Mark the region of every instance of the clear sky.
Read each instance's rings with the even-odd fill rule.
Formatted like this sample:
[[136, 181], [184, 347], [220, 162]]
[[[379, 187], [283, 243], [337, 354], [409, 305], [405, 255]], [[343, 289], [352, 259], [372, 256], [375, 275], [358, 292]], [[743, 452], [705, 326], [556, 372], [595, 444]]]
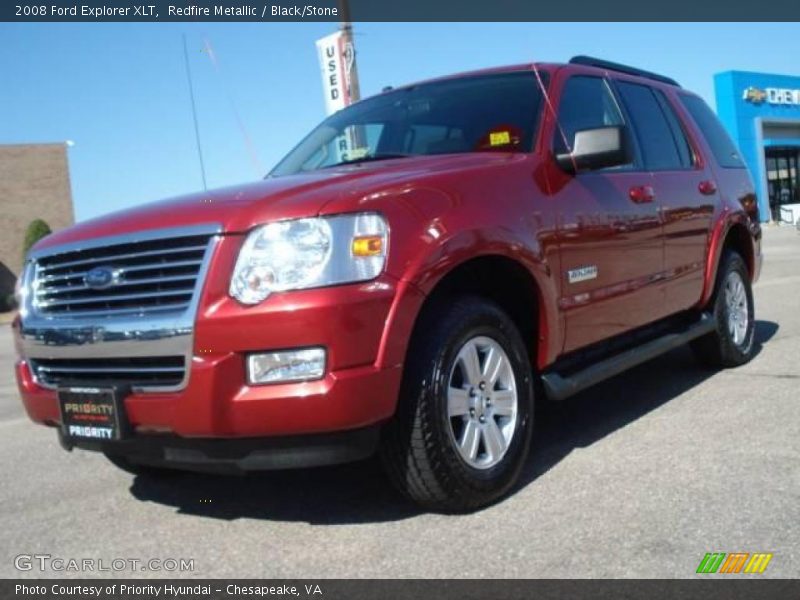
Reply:
[[[314, 125], [324, 117], [322, 91], [314, 41], [337, 28], [333, 23], [244, 24], [11, 24], [0, 25], [0, 143], [23, 143], [74, 140], [69, 156], [74, 201], [78, 220], [139, 203], [202, 189], [194, 138], [181, 36], [187, 34], [209, 188], [258, 179]], [[383, 87], [464, 70], [531, 61], [564, 61], [576, 54], [587, 54], [662, 72], [705, 97], [713, 105], [713, 73], [734, 69], [800, 75], [800, 24], [566, 24], [524, 23], [518, 24], [368, 23], [355, 25], [362, 96], [376, 93]], [[206, 38], [214, 49], [219, 70], [203, 50]]]

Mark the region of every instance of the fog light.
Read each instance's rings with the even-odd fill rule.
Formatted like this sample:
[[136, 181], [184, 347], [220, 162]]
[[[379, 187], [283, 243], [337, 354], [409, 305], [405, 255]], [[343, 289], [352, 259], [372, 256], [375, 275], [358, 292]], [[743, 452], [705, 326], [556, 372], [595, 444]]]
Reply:
[[308, 348], [295, 350], [271, 352], [247, 355], [248, 383], [255, 384], [280, 383], [313, 380], [322, 378], [325, 372], [326, 352], [324, 348]]

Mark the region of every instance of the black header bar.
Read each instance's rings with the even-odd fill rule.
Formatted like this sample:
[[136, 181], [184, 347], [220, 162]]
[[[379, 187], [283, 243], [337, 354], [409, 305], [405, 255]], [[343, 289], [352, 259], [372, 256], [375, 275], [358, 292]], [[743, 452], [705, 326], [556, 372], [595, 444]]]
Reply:
[[[512, 22], [585, 21], [609, 22], [660, 21], [708, 22], [763, 21], [767, 19], [782, 21], [800, 21], [800, 3], [796, 0], [771, 0], [768, 12], [758, 2], [729, 0], [574, 0], [563, 2], [556, 0], [350, 0], [351, 20], [355, 22]], [[80, 0], [4, 0], [0, 5], [0, 21], [15, 22], [241, 22], [341, 21], [341, 10], [336, 0], [277, 0]]]

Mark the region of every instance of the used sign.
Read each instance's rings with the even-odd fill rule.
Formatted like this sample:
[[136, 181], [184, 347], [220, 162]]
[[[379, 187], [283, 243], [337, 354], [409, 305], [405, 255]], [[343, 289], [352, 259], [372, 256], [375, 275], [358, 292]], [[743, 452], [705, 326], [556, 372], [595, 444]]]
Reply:
[[325, 102], [326, 114], [331, 114], [349, 105], [352, 101], [349, 84], [348, 61], [352, 50], [345, 47], [344, 34], [340, 31], [322, 38], [316, 42], [320, 64]]

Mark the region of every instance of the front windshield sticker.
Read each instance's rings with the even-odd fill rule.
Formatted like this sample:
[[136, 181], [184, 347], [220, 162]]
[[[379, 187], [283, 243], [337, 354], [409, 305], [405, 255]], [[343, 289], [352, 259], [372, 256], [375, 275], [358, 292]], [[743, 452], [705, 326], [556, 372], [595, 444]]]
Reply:
[[510, 132], [506, 131], [499, 131], [495, 132], [490, 132], [490, 146], [506, 145], [511, 143], [511, 139]]
[[490, 150], [507, 151], [516, 149], [520, 146], [523, 133], [522, 129], [511, 124], [500, 124], [494, 126], [485, 133], [480, 139], [477, 145], [476, 149], [485, 151]]

